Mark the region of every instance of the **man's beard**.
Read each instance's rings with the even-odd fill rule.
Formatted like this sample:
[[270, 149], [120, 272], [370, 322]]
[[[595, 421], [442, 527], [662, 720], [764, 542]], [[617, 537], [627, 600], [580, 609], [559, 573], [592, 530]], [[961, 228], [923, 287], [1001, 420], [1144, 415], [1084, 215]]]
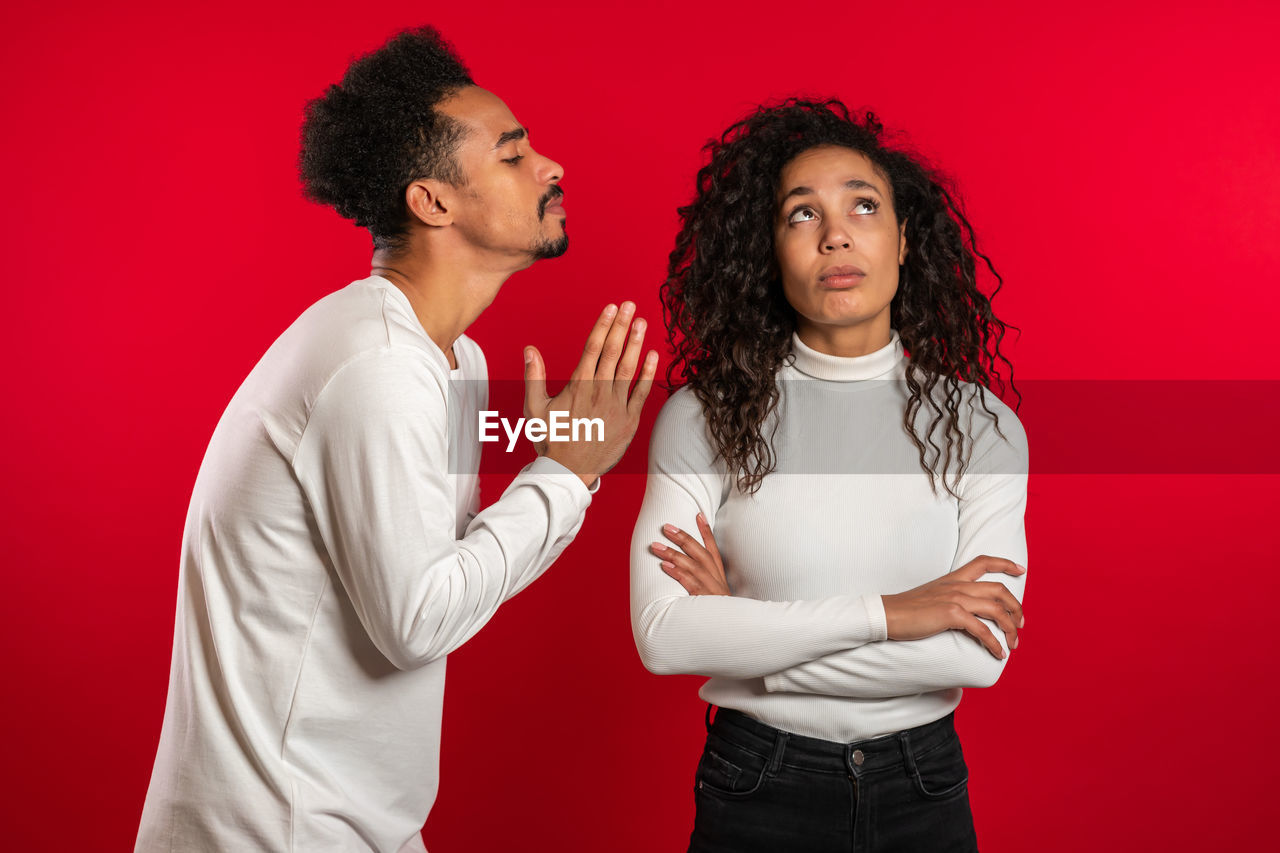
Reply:
[[559, 257], [567, 251], [569, 240], [567, 233], [563, 233], [559, 238], [553, 239], [542, 237], [537, 240], [531, 250], [534, 260], [548, 259]]
[[[565, 226], [562, 221], [562, 235], [558, 238], [553, 239], [541, 237], [534, 243], [531, 252], [535, 260], [555, 258], [564, 254], [567, 250], [569, 242], [567, 233], [563, 231]], [[558, 185], [553, 185], [550, 189], [539, 201], [537, 214], [539, 223], [544, 222], [546, 206], [562, 198], [564, 194]]]

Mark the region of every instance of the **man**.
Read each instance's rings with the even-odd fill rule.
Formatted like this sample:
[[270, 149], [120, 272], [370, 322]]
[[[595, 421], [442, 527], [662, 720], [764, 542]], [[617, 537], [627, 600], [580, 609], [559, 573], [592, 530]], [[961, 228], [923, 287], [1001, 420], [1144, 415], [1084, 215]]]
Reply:
[[360, 850], [423, 851], [420, 831], [435, 796], [446, 655], [479, 631], [500, 604], [532, 582], [574, 538], [598, 477], [617, 462], [633, 435], [656, 369], [655, 351], [639, 363], [644, 327], [629, 302], [601, 313], [568, 389], [548, 399], [543, 362], [534, 348], [526, 349], [526, 415], [545, 419], [552, 410], [604, 422], [575, 441], [547, 442], [496, 503], [479, 513], [477, 418], [486, 403], [484, 357], [463, 332], [491, 302], [509, 274], [567, 249], [559, 165], [532, 150], [528, 134], [498, 97], [476, 86], [451, 48], [431, 28], [404, 33], [352, 65], [340, 84], [309, 105], [303, 131], [301, 173], [307, 194], [371, 230], [374, 274], [313, 304], [270, 348], [233, 398], [214, 432], [194, 489], [184, 535], [171, 679], [163, 730], [137, 842], [138, 851]]

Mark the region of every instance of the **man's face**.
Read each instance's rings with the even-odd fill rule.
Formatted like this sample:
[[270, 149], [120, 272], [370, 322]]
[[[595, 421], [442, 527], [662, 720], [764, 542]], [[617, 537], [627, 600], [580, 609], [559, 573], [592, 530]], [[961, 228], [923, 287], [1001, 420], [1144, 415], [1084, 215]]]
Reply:
[[559, 184], [564, 171], [558, 163], [533, 151], [528, 133], [498, 96], [472, 85], [461, 90], [438, 106], [439, 111], [461, 122], [467, 130], [455, 154], [467, 182], [457, 193], [452, 222], [478, 248], [525, 258], [525, 266], [538, 259], [556, 257], [564, 253], [569, 246]]

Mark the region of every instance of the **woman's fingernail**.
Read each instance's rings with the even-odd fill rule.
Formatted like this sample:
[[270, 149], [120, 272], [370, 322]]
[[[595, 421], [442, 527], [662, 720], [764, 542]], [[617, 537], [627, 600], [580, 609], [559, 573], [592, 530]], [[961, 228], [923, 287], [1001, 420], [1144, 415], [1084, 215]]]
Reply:
[[703, 513], [699, 512], [698, 514], [697, 512], [697, 519], [701, 522], [705, 524], [706, 522], [705, 515], [704, 517]]
[[664, 561], [660, 564], [663, 569], [672, 570], [675, 568], [674, 563], [666, 561]]
[[1026, 567], [1020, 564], [1015, 564], [1015, 565], [1020, 571], [1024, 573], [1027, 571]]
[[668, 550], [666, 546], [657, 542], [653, 542], [655, 543], [651, 543], [651, 549], [658, 552], [664, 552]]
[[662, 529], [665, 533], [670, 534], [674, 534], [677, 532], [677, 528], [673, 525], [669, 524], [664, 524]]
[[1023, 615], [1020, 620], [1019, 628], [1021, 628], [1025, 626], [1025, 615]]

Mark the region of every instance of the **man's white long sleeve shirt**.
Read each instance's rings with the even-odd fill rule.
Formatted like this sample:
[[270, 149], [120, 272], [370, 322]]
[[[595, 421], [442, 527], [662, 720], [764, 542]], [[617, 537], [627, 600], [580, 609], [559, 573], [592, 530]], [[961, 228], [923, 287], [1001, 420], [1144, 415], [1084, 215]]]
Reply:
[[479, 512], [477, 414], [487, 405], [486, 366], [481, 350], [464, 335], [454, 345], [456, 370], [423, 330], [403, 292], [377, 276], [354, 283], [314, 304], [274, 343], [232, 399], [215, 430], [197, 478], [184, 531], [170, 684], [160, 743], [137, 842], [138, 851], [422, 851], [420, 831], [436, 795], [446, 655], [477, 633], [498, 607], [543, 572], [577, 533], [591, 495], [576, 475], [544, 457], [524, 468], [497, 502]]

